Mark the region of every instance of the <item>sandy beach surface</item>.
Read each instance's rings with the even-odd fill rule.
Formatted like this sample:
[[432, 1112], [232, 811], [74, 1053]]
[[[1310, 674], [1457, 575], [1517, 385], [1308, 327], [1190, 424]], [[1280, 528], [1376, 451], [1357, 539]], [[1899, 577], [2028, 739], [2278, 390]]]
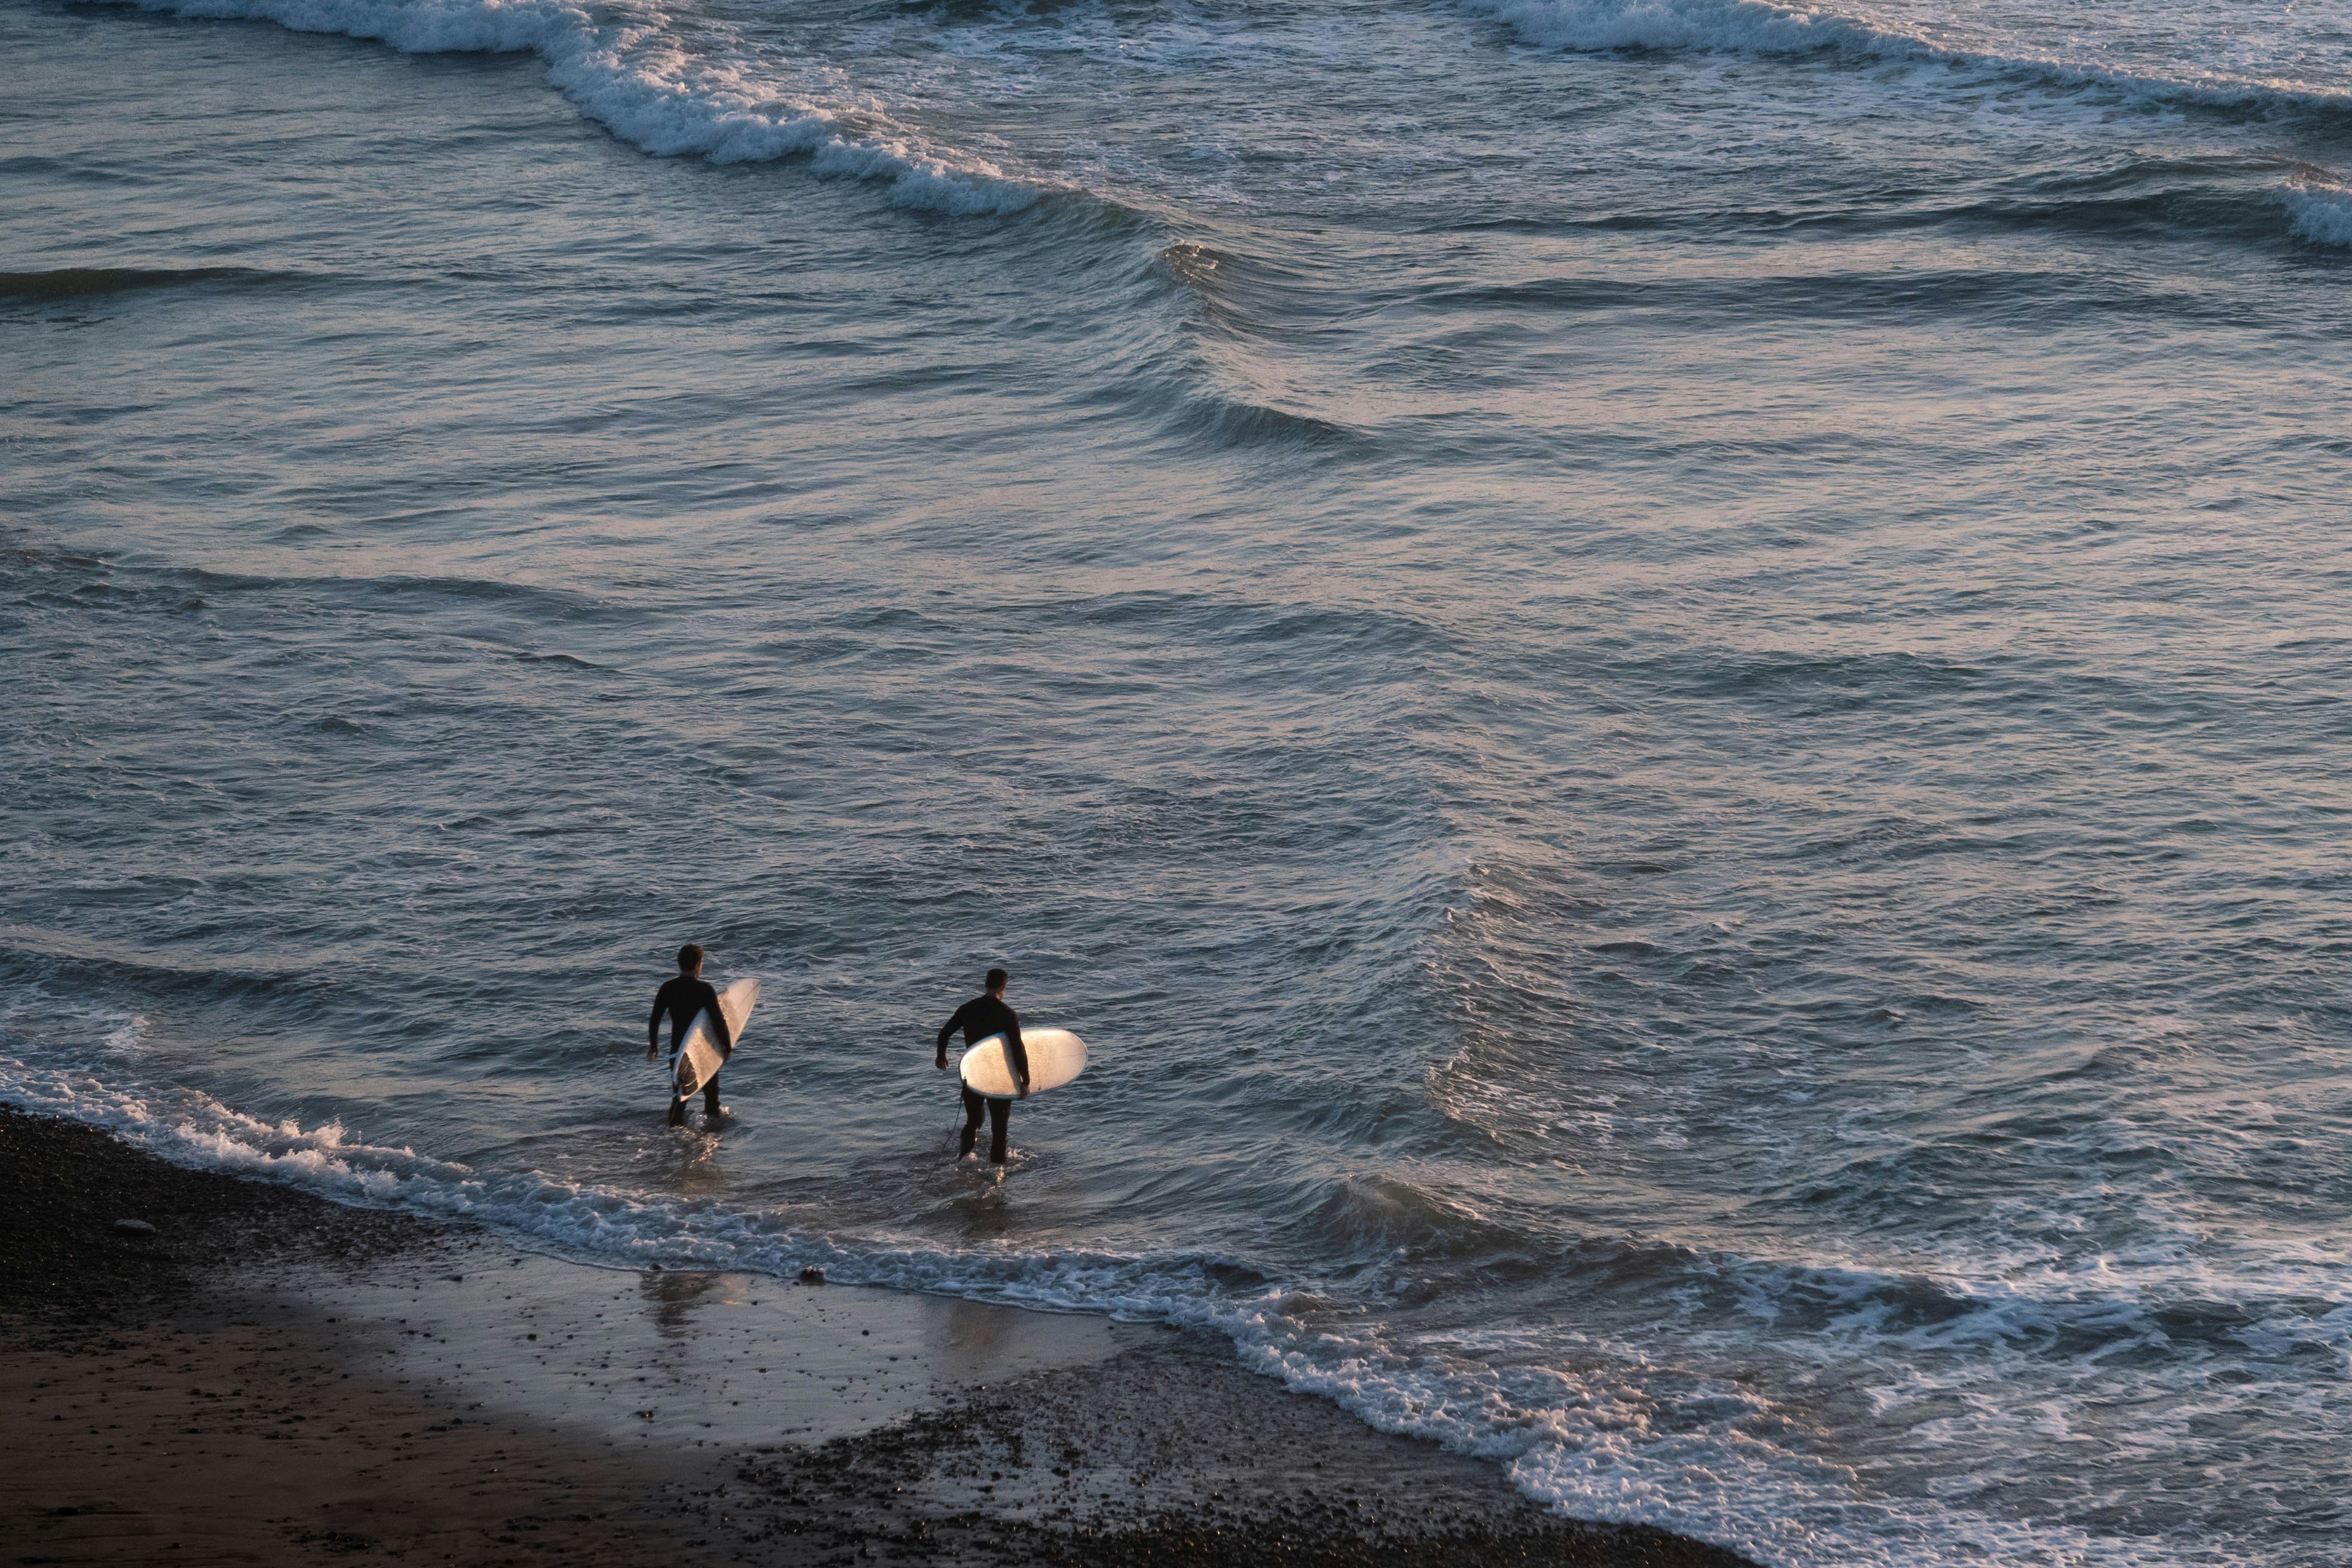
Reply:
[[1175, 1331], [930, 1298], [719, 1273], [594, 1268], [521, 1252], [482, 1232], [335, 1205], [280, 1186], [176, 1167], [86, 1128], [0, 1110], [0, 1313], [10, 1352], [0, 1363], [0, 1513], [15, 1563], [577, 1562], [1032, 1563], [1738, 1563], [1732, 1553], [1654, 1531], [1582, 1526], [1538, 1510], [1490, 1465], [1370, 1431], [1336, 1408], [1242, 1370], [1217, 1345]]

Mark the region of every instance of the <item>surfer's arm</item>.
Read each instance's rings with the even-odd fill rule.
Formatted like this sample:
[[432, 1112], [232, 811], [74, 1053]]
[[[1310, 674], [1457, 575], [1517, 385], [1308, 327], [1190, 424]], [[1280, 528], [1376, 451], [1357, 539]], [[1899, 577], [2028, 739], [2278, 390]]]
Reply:
[[648, 1019], [648, 1030], [647, 1060], [651, 1061], [656, 1058], [658, 1052], [659, 1024], [664, 1012], [667, 987], [666, 985], [656, 992]]
[[948, 1065], [948, 1050], [951, 1037], [955, 1030], [963, 1025], [970, 1004], [959, 1007], [953, 1016], [939, 1031], [936, 1042], [936, 1067], [943, 1070]]

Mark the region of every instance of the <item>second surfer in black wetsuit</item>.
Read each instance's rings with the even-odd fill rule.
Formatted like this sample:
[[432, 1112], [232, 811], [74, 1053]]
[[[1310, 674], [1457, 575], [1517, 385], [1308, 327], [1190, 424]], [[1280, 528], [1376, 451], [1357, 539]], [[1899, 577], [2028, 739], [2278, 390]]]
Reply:
[[[1003, 968], [992, 968], [985, 976], [986, 994], [964, 1003], [937, 1034], [936, 1067], [947, 1069], [950, 1036], [961, 1027], [968, 1047], [992, 1035], [1003, 1034], [1006, 1042], [1005, 1053], [1021, 1098], [1029, 1091], [1029, 1067], [1016, 1014], [1003, 999], [1010, 976]], [[982, 1116], [986, 1113], [991, 1124], [991, 1163], [1001, 1165], [1006, 1162], [1009, 1100], [981, 1096], [967, 1087], [961, 1089], [965, 1114], [959, 1159], [972, 1153]]]
[[[671, 1021], [670, 1054], [673, 1065], [697, 1016], [707, 1007], [711, 1016], [714, 1035], [723, 1055], [731, 1051], [731, 1036], [716, 989], [700, 978], [705, 951], [691, 942], [679, 949], [677, 956], [679, 973], [658, 989], [648, 1021], [647, 1062], [656, 1060], [660, 1021], [666, 1013]], [[721, 1110], [716, 1073], [702, 1088], [707, 1125], [718, 1121]], [[671, 1126], [684, 1126], [687, 1121], [685, 1099], [676, 1096], [675, 1087], [667, 1118]]]

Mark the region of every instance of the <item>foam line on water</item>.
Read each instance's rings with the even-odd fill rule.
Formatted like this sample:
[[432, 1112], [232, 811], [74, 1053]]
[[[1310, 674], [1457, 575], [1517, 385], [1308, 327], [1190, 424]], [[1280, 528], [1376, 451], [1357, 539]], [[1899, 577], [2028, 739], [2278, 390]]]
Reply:
[[1454, 1343], [1399, 1337], [1373, 1319], [1313, 1313], [1315, 1297], [1206, 1253], [1023, 1252], [1010, 1247], [954, 1249], [894, 1237], [833, 1238], [708, 1199], [662, 1199], [556, 1181], [533, 1172], [493, 1173], [366, 1140], [335, 1122], [311, 1128], [252, 1117], [191, 1089], [123, 1090], [78, 1068], [39, 1068], [0, 1057], [0, 1100], [98, 1127], [179, 1163], [289, 1183], [336, 1201], [479, 1223], [586, 1262], [725, 1268], [787, 1277], [817, 1263], [836, 1281], [1195, 1327], [1228, 1336], [1244, 1363], [1299, 1391], [1328, 1398], [1375, 1427], [1500, 1462], [1525, 1493], [1575, 1517], [1656, 1525], [1727, 1544], [1773, 1568], [1854, 1563], [1911, 1568], [1979, 1559], [2123, 1568], [2178, 1562], [2158, 1544], [1979, 1514], [1942, 1502], [1870, 1497], [1849, 1469], [1772, 1439], [1781, 1415], [1753, 1392], [1714, 1380], [1675, 1400], [1643, 1389], [1641, 1352], [1620, 1348], [1584, 1371], [1478, 1360]]
[[2175, 77], [2143, 74], [2084, 61], [1957, 47], [1894, 27], [1808, 6], [1774, 4], [1769, 0], [1461, 0], [1465, 11], [1495, 17], [1532, 44], [1578, 52], [1643, 51], [1716, 52], [1774, 56], [1835, 55], [1855, 59], [1943, 65], [2041, 81], [2065, 88], [2105, 87], [2158, 102], [2256, 110], [2352, 111], [2352, 94], [2293, 84], [2226, 76]]
[[[942, 153], [914, 133], [869, 110], [858, 118], [876, 122], [853, 130], [843, 110], [775, 89], [744, 64], [751, 50], [689, 51], [661, 11], [652, 8], [590, 10], [561, 0], [121, 0], [143, 9], [191, 19], [268, 21], [292, 30], [380, 41], [406, 53], [532, 53], [544, 62], [550, 80], [581, 110], [628, 143], [660, 156], [700, 156], [717, 163], [761, 162], [806, 155], [818, 175], [886, 184], [893, 202], [910, 207], [959, 215], [1007, 214], [1030, 206], [1048, 190], [982, 159]], [[704, 28], [713, 43], [740, 46], [724, 28]]]

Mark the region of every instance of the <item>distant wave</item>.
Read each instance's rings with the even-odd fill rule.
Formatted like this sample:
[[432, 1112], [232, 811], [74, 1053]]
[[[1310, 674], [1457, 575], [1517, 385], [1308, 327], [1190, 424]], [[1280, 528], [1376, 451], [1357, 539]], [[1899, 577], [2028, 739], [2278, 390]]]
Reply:
[[[2206, 240], [2273, 247], [2287, 244], [2352, 247], [2352, 192], [2326, 167], [2267, 154], [2243, 158], [2143, 159], [2060, 176], [2040, 174], [1955, 194], [1927, 190], [1906, 198], [1782, 207], [1662, 202], [1651, 210], [1566, 214], [1542, 221], [1514, 217], [1478, 226], [1542, 232], [1818, 234], [1883, 235], [1937, 229], [1991, 233], [2065, 233], [2130, 241]], [[1646, 278], [1615, 273], [1436, 285], [1422, 297], [1433, 304], [1601, 310], [1674, 300], [1740, 311], [1765, 309], [1871, 313], [1989, 306], [2104, 304], [2164, 310], [2181, 319], [2225, 319], [2231, 309], [2180, 280], [2156, 274], [2135, 279], [2093, 278], [2057, 267], [2045, 270], [1948, 269], [1750, 276]]]
[[69, 268], [31, 272], [0, 272], [0, 300], [60, 300], [106, 296], [123, 292], [210, 284], [247, 285], [277, 281], [283, 276], [237, 268]]
[[[399, 609], [458, 602], [510, 607], [530, 619], [550, 622], [635, 622], [643, 613], [632, 605], [574, 588], [484, 577], [414, 575], [269, 574], [223, 572], [202, 567], [127, 563], [110, 555], [83, 554], [46, 546], [0, 547], [0, 559], [17, 569], [30, 586], [66, 595], [102, 595], [110, 600], [147, 595], [174, 608], [184, 604], [191, 591], [217, 597], [247, 594], [290, 593], [331, 605]], [[22, 938], [23, 928], [0, 926], [0, 939]], [[269, 280], [286, 276], [246, 271], [240, 279]], [[130, 273], [131, 277], [172, 279], [191, 274]]]
[[1969, 67], [2069, 86], [2107, 86], [2162, 101], [2260, 110], [2352, 111], [2352, 94], [2228, 77], [2180, 78], [2144, 75], [2083, 62], [1963, 49], [1822, 10], [1755, 0], [1463, 0], [1466, 9], [1504, 21], [1531, 43], [1580, 52], [1630, 50], [1713, 51], [1769, 55], [1832, 54], [1868, 59], [1908, 59]]
[[1468, 9], [1486, 12], [1514, 26], [1531, 42], [1579, 51], [1708, 49], [1798, 55], [1832, 49], [1864, 53], [1916, 40], [1900, 40], [1828, 14], [1787, 8], [1756, 0], [1468, 0]]
[[534, 53], [546, 63], [550, 81], [587, 115], [625, 141], [657, 156], [698, 155], [717, 163], [759, 162], [806, 155], [818, 175], [884, 183], [898, 205], [950, 214], [1007, 214], [1025, 208], [1048, 192], [1045, 185], [1013, 176], [982, 159], [944, 157], [910, 132], [887, 126], [852, 130], [840, 114], [823, 106], [787, 100], [731, 63], [690, 54], [667, 30], [666, 16], [649, 8], [604, 22], [564, 0], [121, 0], [145, 9], [187, 18], [269, 21], [296, 31], [378, 40], [406, 53]]

